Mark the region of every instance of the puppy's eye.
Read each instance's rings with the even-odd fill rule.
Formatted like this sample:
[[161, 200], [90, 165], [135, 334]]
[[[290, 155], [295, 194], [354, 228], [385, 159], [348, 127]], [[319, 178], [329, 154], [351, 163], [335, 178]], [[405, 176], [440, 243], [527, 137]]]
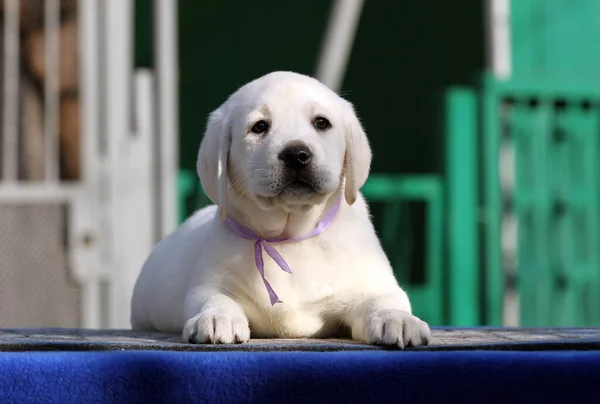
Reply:
[[321, 130], [326, 130], [330, 128], [332, 126], [330, 122], [327, 118], [322, 117], [318, 117], [314, 120], [313, 124], [316, 129]]
[[252, 132], [257, 134], [261, 134], [267, 132], [269, 128], [269, 123], [264, 120], [258, 120], [251, 129]]

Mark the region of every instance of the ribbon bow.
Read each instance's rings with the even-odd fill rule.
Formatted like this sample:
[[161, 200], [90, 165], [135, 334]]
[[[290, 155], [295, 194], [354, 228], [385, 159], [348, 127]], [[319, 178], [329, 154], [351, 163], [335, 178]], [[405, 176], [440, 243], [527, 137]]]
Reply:
[[282, 303], [272, 287], [265, 277], [264, 270], [263, 249], [277, 264], [283, 271], [292, 274], [291, 268], [280, 254], [271, 244], [276, 244], [288, 241], [299, 241], [314, 237], [320, 234], [327, 229], [332, 222], [339, 209], [341, 202], [341, 194], [337, 201], [312, 231], [302, 236], [290, 238], [276, 238], [268, 239], [260, 237], [250, 230], [244, 227], [234, 220], [229, 217], [227, 217], [224, 223], [231, 231], [239, 237], [255, 241], [254, 250], [255, 263], [261, 277], [269, 295], [271, 304]]

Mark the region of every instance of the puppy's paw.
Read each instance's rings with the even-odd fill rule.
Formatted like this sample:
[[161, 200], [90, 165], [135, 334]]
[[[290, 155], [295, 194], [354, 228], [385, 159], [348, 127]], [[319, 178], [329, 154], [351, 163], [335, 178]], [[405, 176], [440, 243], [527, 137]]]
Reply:
[[430, 328], [425, 322], [405, 311], [393, 309], [374, 311], [366, 319], [366, 334], [369, 343], [380, 345], [395, 346], [401, 349], [412, 346], [427, 345], [431, 338]]
[[247, 342], [250, 338], [250, 331], [248, 322], [245, 316], [242, 314], [233, 315], [209, 312], [203, 312], [188, 320], [183, 331], [183, 339], [191, 343], [211, 343], [215, 344], [220, 343], [227, 344]]

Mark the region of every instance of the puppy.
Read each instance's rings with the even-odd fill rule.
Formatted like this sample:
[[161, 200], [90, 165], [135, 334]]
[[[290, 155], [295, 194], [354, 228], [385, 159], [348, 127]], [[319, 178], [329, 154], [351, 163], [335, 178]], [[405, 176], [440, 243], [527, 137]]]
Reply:
[[131, 322], [134, 329], [179, 333], [190, 343], [243, 343], [251, 338], [351, 337], [356, 340], [400, 348], [425, 344], [431, 339], [427, 323], [412, 315], [408, 296], [399, 286], [373, 228], [366, 203], [359, 190], [368, 178], [371, 160], [370, 146], [352, 105], [315, 79], [291, 72], [273, 72], [244, 85], [210, 115], [198, 156], [197, 170], [205, 192], [215, 204], [198, 211], [154, 248], [140, 274], [133, 293]]

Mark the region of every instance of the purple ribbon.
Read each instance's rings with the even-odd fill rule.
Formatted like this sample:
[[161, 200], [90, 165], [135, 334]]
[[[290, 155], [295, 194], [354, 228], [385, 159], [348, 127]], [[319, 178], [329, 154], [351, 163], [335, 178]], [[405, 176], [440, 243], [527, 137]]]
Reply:
[[255, 241], [254, 248], [255, 263], [258, 270], [269, 295], [271, 304], [282, 303], [281, 301], [265, 277], [264, 272], [263, 249], [277, 264], [283, 271], [292, 274], [291, 268], [284, 259], [271, 244], [276, 244], [288, 241], [299, 241], [314, 237], [320, 234], [327, 229], [332, 222], [340, 207], [342, 197], [341, 194], [337, 201], [313, 230], [308, 233], [301, 236], [290, 238], [278, 238], [266, 239], [260, 237], [250, 230], [244, 227], [234, 220], [229, 217], [227, 217], [224, 223], [233, 233], [239, 237]]

